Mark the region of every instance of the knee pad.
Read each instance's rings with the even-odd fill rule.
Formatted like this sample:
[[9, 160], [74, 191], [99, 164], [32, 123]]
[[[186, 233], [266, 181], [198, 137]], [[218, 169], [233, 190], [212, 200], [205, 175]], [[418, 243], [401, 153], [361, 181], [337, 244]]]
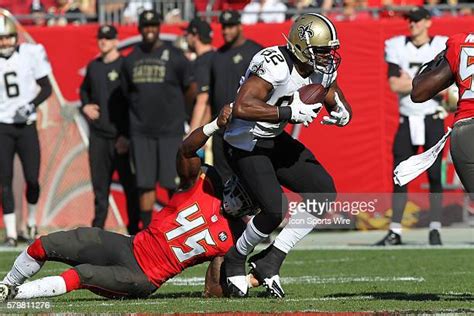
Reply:
[[27, 183], [26, 198], [28, 203], [31, 204], [36, 204], [39, 198], [40, 188], [39, 183], [37, 182], [29, 182]]
[[2, 189], [2, 195], [3, 213], [6, 214], [10, 214], [14, 212], [14, 207], [15, 207], [14, 203], [14, 199], [13, 192], [11, 185], [3, 185], [1, 189]]

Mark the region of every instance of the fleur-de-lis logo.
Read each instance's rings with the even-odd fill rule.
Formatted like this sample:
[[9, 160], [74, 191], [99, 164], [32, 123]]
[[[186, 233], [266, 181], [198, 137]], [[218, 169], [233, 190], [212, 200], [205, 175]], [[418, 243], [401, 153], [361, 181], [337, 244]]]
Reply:
[[265, 69], [263, 67], [263, 63], [264, 63], [263, 61], [257, 64], [253, 64], [250, 69], [251, 72], [257, 75], [264, 75], [265, 73]]
[[300, 25], [297, 30], [298, 30], [298, 35], [300, 39], [304, 41], [305, 40], [308, 38], [312, 38], [314, 35], [314, 33], [312, 29], [311, 30], [312, 23], [312, 22], [306, 25]]

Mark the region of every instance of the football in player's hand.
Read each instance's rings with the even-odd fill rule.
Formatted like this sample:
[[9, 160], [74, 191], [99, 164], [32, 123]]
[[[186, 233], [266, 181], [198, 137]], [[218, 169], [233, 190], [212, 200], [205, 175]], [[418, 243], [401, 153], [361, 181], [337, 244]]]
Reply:
[[327, 93], [327, 90], [323, 85], [319, 84], [309, 84], [302, 87], [298, 90], [299, 92], [299, 96], [301, 101], [306, 104], [310, 104], [323, 103]]

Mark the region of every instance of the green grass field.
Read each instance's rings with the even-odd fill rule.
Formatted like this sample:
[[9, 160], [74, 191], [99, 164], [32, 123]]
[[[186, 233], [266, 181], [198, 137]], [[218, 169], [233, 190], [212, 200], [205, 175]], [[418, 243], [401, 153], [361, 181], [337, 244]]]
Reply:
[[[195, 267], [170, 281], [157, 291], [154, 296], [146, 300], [107, 300], [86, 291], [79, 291], [60, 297], [39, 301], [48, 301], [53, 306], [47, 312], [61, 312], [100, 313], [104, 312], [133, 313], [151, 312], [156, 313], [248, 311], [257, 312], [312, 311], [410, 311], [414, 312], [467, 311], [474, 312], [474, 252], [470, 249], [413, 249], [391, 250], [352, 250], [329, 250], [295, 251], [289, 255], [282, 270], [283, 284], [287, 295], [285, 299], [278, 300], [261, 297], [263, 289], [252, 289], [250, 299], [203, 299], [201, 295], [204, 274], [207, 264]], [[10, 267], [17, 253], [3, 252], [0, 256], [0, 270], [2, 277]], [[56, 275], [62, 272], [67, 266], [48, 262], [38, 276]], [[33, 310], [11, 309], [5, 303], [0, 305], [0, 313], [11, 312], [33, 312]]]

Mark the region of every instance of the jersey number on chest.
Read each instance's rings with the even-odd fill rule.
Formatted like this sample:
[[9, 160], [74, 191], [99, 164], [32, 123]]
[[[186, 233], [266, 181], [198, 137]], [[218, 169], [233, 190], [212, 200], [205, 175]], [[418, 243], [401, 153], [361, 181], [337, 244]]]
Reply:
[[6, 94], [9, 98], [18, 97], [19, 95], [19, 87], [17, 83], [16, 82], [17, 77], [17, 73], [13, 71], [9, 72], [6, 72], [3, 77], [4, 84], [5, 86]]
[[[216, 244], [212, 237], [208, 228], [195, 232], [186, 237], [184, 244], [192, 250], [188, 251], [184, 251], [181, 247], [172, 246], [171, 248], [174, 253], [180, 262], [183, 262], [206, 252], [206, 248], [203, 245], [215, 246]], [[195, 214], [199, 214], [200, 210], [197, 203], [178, 212], [176, 218], [176, 222], [181, 225], [169, 231], [165, 234], [168, 241], [172, 240], [179, 237], [187, 234], [191, 231], [206, 224], [204, 217], [200, 216], [190, 220], [189, 217]]]

